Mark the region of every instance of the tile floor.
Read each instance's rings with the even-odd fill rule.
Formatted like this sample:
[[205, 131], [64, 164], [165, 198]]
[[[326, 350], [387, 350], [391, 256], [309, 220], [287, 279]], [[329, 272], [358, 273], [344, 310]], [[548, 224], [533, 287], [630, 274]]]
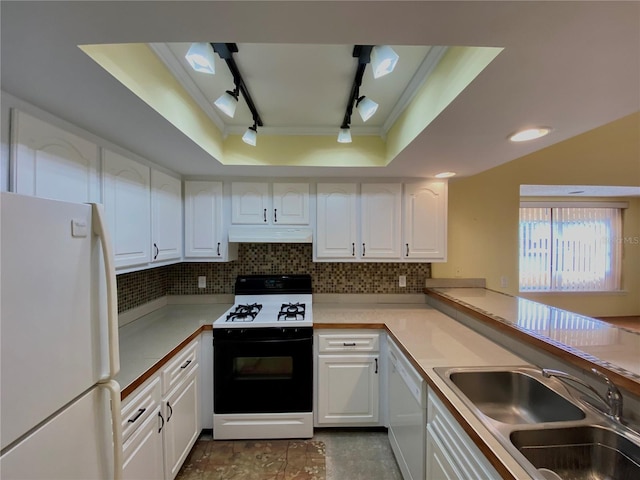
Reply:
[[315, 429], [313, 440], [324, 441], [326, 449], [326, 480], [402, 480], [401, 474], [390, 446], [387, 432], [351, 429]]
[[[399, 470], [389, 443], [386, 431], [381, 431], [357, 429], [339, 429], [315, 429], [313, 440], [323, 441], [326, 449], [326, 480], [402, 480], [402, 476]], [[179, 480], [189, 472], [185, 466], [175, 480]], [[210, 434], [204, 433], [199, 439], [212, 439]], [[212, 478], [206, 478], [205, 480], [219, 480]]]

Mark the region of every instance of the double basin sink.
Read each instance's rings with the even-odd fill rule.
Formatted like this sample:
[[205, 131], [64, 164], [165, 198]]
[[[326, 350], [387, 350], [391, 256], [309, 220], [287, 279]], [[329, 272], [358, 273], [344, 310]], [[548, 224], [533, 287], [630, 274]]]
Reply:
[[545, 378], [539, 370], [529, 367], [506, 368], [475, 367], [471, 368], [436, 368], [435, 370], [533, 478], [559, 480], [640, 479], [640, 435], [581, 401], [582, 393], [554, 378]]

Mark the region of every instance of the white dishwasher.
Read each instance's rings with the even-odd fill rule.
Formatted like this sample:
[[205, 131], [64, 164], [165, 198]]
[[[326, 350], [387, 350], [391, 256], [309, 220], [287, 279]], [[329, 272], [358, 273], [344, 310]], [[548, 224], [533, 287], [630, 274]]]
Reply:
[[425, 476], [426, 416], [427, 399], [425, 382], [394, 342], [389, 339], [388, 346], [388, 376], [389, 440], [404, 479], [409, 480], [423, 480]]

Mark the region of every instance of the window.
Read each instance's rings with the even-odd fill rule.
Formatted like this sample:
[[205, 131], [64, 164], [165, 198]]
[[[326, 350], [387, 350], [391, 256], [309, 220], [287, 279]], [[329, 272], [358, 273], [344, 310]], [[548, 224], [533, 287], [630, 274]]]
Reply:
[[525, 203], [520, 208], [519, 252], [519, 274], [520, 292], [549, 291], [614, 291], [620, 289], [621, 254], [619, 240], [622, 236], [622, 216], [620, 208], [592, 207], [531, 206]]

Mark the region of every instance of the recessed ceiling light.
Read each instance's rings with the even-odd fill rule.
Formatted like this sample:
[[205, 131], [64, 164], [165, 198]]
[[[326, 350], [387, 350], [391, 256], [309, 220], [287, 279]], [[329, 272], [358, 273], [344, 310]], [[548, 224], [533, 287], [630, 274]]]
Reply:
[[441, 173], [437, 174], [436, 173], [435, 178], [449, 178], [454, 176], [457, 174], [454, 172], [443, 172]]
[[509, 140], [515, 142], [519, 142], [531, 140], [539, 138], [545, 136], [552, 130], [547, 127], [536, 127], [538, 128], [533, 128], [522, 130], [513, 134], [509, 136]]

